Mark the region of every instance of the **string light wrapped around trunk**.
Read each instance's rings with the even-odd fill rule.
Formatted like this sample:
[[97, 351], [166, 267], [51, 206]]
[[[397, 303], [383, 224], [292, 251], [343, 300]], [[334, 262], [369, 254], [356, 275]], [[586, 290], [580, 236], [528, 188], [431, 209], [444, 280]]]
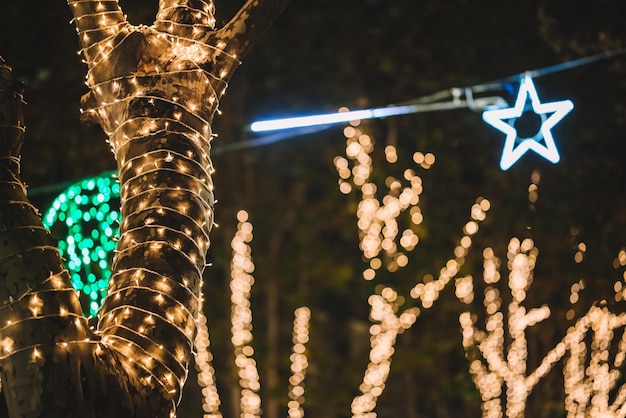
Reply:
[[63, 361], [73, 352], [90, 349], [91, 344], [98, 345], [83, 315], [77, 295], [71, 285], [68, 272], [64, 267], [54, 240], [41, 224], [39, 212], [26, 198], [26, 186], [20, 179], [20, 152], [25, 131], [22, 112], [23, 85], [14, 79], [11, 71], [0, 56], [0, 229], [2, 236], [0, 243], [0, 275], [3, 279], [3, 284], [0, 288], [0, 367], [7, 406], [14, 414], [22, 416], [39, 416], [41, 406], [32, 401], [46, 397], [46, 377], [40, 368], [46, 363]]
[[[145, 74], [117, 77], [90, 87], [100, 105], [89, 112], [96, 112], [109, 138], [117, 160], [121, 185], [122, 213], [119, 248], [113, 262], [113, 273], [109, 285], [109, 295], [102, 308], [98, 330], [104, 334], [103, 341], [126, 354], [134, 363], [143, 382], [159, 386], [177, 400], [186, 377], [200, 304], [199, 298], [213, 218], [212, 166], [209, 155], [211, 133], [209, 116], [216, 110], [219, 97], [226, 88], [226, 82], [213, 77], [196, 63], [176, 53], [177, 49], [197, 49], [198, 44], [167, 36], [146, 27], [129, 32], [128, 36], [139, 36], [150, 54], [161, 58]], [[158, 344], [153, 338], [160, 335]]]
[[214, 7], [212, 1], [192, 0], [160, 0], [156, 20], [152, 26], [134, 26], [128, 23], [116, 0], [69, 0], [88, 70], [86, 80], [90, 91], [83, 99], [83, 119], [98, 123], [106, 133], [117, 162], [120, 182], [121, 212], [120, 238], [113, 262], [107, 297], [100, 312], [97, 331], [107, 347], [122, 354], [126, 371], [143, 387], [171, 401], [173, 414], [186, 378], [202, 302], [201, 291], [210, 231], [213, 225], [213, 167], [210, 159], [211, 123], [230, 77], [262, 32], [286, 6], [290, 0], [248, 0], [234, 17], [222, 28], [215, 30]]

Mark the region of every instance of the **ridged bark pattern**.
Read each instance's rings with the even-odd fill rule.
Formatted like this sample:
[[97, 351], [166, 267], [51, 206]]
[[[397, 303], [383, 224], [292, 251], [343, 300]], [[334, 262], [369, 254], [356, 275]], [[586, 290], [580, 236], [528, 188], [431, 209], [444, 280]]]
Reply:
[[[56, 242], [42, 226], [39, 213], [26, 197], [26, 187], [20, 179], [19, 156], [24, 134], [22, 111], [22, 85], [14, 80], [10, 69], [0, 57], [0, 364], [3, 393], [7, 410], [0, 410], [0, 416], [21, 417], [85, 417], [132, 416], [132, 398], [136, 393], [128, 384], [128, 375], [122, 373], [117, 353], [105, 350], [89, 327], [56, 246]], [[118, 399], [114, 404], [101, 401], [110, 398]]]
[[213, 224], [213, 186], [211, 176], [213, 170], [210, 158], [211, 122], [231, 76], [262, 31], [287, 4], [286, 0], [248, 1], [234, 18], [222, 29], [214, 30], [213, 4], [198, 0], [161, 0], [154, 26], [133, 26], [125, 22], [115, 1], [108, 1], [104, 10], [97, 11], [97, 4], [84, 1], [70, 1], [88, 67], [87, 82], [91, 92], [83, 99], [84, 118], [99, 123], [107, 134], [117, 162], [120, 176], [122, 224], [108, 295], [101, 310], [97, 332], [106, 346], [124, 355], [126, 372], [137, 377], [143, 386], [159, 393], [175, 405], [180, 398], [192, 353], [198, 315], [202, 307], [201, 290], [210, 230]]
[[69, 0], [88, 70], [86, 78], [90, 91], [84, 98], [84, 118], [99, 123], [108, 135], [120, 172], [123, 220], [107, 298], [101, 311], [97, 330], [89, 328], [54, 241], [42, 226], [39, 213], [26, 199], [26, 188], [19, 178], [20, 151], [24, 130], [21, 108], [22, 86], [13, 80], [10, 70], [0, 58], [0, 367], [8, 417], [173, 417], [186, 379], [201, 304], [202, 279], [213, 219], [212, 168], [210, 158], [211, 121], [231, 75], [263, 31], [286, 6], [290, 0], [248, 0], [232, 20], [216, 31], [213, 4], [202, 0], [161, 0], [154, 26], [130, 26], [116, 0]]

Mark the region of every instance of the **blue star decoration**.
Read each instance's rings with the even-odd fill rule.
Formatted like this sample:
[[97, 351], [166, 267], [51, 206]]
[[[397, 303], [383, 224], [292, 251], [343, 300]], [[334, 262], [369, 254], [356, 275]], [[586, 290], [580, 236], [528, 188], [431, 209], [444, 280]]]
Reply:
[[[514, 107], [502, 109], [490, 109], [483, 112], [483, 120], [497, 129], [506, 134], [505, 142], [500, 163], [501, 170], [507, 170], [519, 160], [527, 151], [532, 150], [550, 162], [556, 163], [561, 159], [551, 132], [552, 128], [573, 109], [573, 102], [568, 100], [546, 103], [540, 103], [536, 89], [530, 75], [523, 75]], [[533, 112], [540, 118], [541, 124], [536, 134], [530, 137], [520, 137], [515, 122], [527, 111], [529, 102]]]

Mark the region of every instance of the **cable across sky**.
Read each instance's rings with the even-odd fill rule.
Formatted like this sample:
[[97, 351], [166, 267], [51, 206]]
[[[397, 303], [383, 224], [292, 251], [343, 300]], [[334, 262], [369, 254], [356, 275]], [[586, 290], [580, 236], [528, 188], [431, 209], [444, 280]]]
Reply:
[[[454, 87], [425, 96], [397, 104], [393, 104], [382, 107], [349, 111], [342, 111], [285, 118], [254, 121], [249, 128], [254, 133], [273, 132], [250, 140], [215, 146], [212, 151], [213, 155], [268, 145], [325, 130], [335, 125], [355, 120], [374, 119], [410, 114], [465, 108], [476, 111], [481, 111], [488, 107], [493, 108], [501, 108], [507, 106], [507, 102], [500, 96], [484, 96], [485, 93], [507, 91], [507, 85], [520, 82], [527, 76], [535, 78], [575, 68], [626, 54], [626, 48], [620, 48], [537, 69], [531, 70], [488, 82], [460, 88]], [[61, 191], [76, 181], [69, 181], [30, 189], [28, 195], [33, 196]], [[113, 176], [117, 172], [112, 171], [101, 174], [105, 176]]]
[[[626, 54], [626, 48], [609, 51], [522, 73], [500, 79], [463, 88], [454, 87], [434, 94], [400, 104], [368, 109], [320, 114], [296, 117], [255, 121], [250, 126], [251, 132], [265, 132], [306, 127], [337, 124], [357, 120], [384, 118], [391, 116], [460, 108], [468, 108], [474, 110], [482, 110], [488, 106], [506, 106], [506, 102], [498, 96], [475, 98], [475, 94], [503, 90], [506, 84], [517, 82], [528, 76], [534, 78], [578, 67], [602, 60]], [[445, 99], [450, 99], [449, 101], [441, 102]]]

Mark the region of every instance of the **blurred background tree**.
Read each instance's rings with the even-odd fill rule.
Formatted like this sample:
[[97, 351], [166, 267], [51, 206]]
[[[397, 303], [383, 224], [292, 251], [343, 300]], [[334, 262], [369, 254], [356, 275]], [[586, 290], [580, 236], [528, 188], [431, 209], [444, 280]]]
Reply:
[[[220, 227], [213, 231], [205, 289], [207, 314], [224, 416], [236, 416], [238, 399], [230, 338], [228, 283], [231, 241], [239, 208], [247, 210], [256, 232], [252, 245], [256, 282], [252, 292], [256, 358], [260, 368], [263, 406], [269, 418], [286, 415], [292, 313], [297, 306], [308, 305], [312, 313], [310, 352], [304, 407], [308, 416], [347, 417], [367, 363], [369, 327], [367, 298], [379, 284], [391, 285], [403, 295], [426, 274], [436, 274], [452, 253], [476, 196], [486, 196], [493, 205], [463, 269], [480, 278], [483, 247], [490, 246], [503, 258], [510, 237], [532, 237], [540, 251], [534, 282], [527, 299], [529, 307], [550, 303], [553, 316], [529, 332], [529, 367], [535, 366], [572, 323], [568, 318], [570, 287], [584, 278], [585, 288], [575, 309], [580, 314], [596, 301], [613, 301], [613, 283], [623, 278], [616, 256], [626, 243], [625, 127], [626, 59], [617, 57], [534, 80], [543, 101], [571, 99], [576, 107], [554, 130], [562, 161], [554, 166], [531, 152], [506, 173], [498, 167], [504, 137], [481, 121], [480, 114], [465, 109], [394, 117], [367, 124], [377, 142], [374, 159], [376, 182], [413, 165], [414, 151], [432, 152], [438, 160], [423, 176], [421, 242], [411, 254], [408, 266], [395, 273], [381, 273], [370, 283], [360, 276], [365, 264], [359, 251], [355, 212], [359, 196], [339, 193], [333, 158], [344, 153], [344, 138], [339, 127], [262, 147], [222, 153], [216, 156], [216, 219]], [[594, 2], [534, 0], [517, 4], [459, 0], [417, 3], [404, 0], [295, 1], [258, 44], [235, 76], [221, 107], [223, 114], [215, 120], [216, 147], [255, 138], [246, 128], [254, 119], [332, 111], [343, 105], [355, 109], [405, 101], [455, 86], [462, 87], [625, 46], [626, 25], [619, 0]], [[79, 123], [79, 99], [87, 90], [83, 83], [85, 68], [77, 54], [78, 43], [66, 2], [10, 2], [0, 7], [0, 52], [26, 86], [26, 142], [23, 152], [23, 177], [31, 187], [30, 198], [43, 211], [66, 185], [116, 167], [99, 128]], [[439, 417], [480, 416], [480, 399], [468, 373], [459, 332], [458, 313], [461, 308], [451, 288], [398, 339], [390, 377], [377, 409], [379, 417]], [[560, 374], [552, 372], [529, 397], [528, 417], [564, 416]], [[132, 23], [151, 22], [157, 10], [157, 1], [121, 2]], [[201, 417], [199, 391], [190, 379], [179, 416]], [[398, 148], [398, 163], [391, 165], [384, 162], [383, 148], [390, 143]], [[242, 2], [217, 5], [218, 21], [232, 15]], [[533, 172], [540, 174], [537, 200], [531, 203], [528, 190]], [[584, 256], [576, 256], [584, 242]]]

